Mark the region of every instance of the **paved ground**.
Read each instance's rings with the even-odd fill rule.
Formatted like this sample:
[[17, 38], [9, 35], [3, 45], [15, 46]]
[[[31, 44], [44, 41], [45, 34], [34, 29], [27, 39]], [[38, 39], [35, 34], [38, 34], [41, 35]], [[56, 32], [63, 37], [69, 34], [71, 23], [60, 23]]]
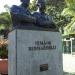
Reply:
[[[67, 54], [63, 54], [63, 69], [65, 73], [66, 71], [65, 75], [71, 75], [75, 75], [75, 55]], [[70, 74], [68, 74], [68, 73], [69, 73]]]
[[74, 73], [69, 73], [65, 72], [64, 75], [75, 75], [75, 73], [73, 74]]

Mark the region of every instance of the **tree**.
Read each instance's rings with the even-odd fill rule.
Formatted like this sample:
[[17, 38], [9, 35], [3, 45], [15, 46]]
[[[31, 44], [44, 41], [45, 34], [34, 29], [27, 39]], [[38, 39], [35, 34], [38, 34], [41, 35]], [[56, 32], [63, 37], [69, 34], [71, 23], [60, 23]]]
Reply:
[[61, 15], [61, 13], [64, 8], [65, 7], [66, 7], [64, 0], [46, 0], [46, 5], [47, 3], [46, 7], [47, 5], [46, 9], [46, 13], [54, 17], [53, 18], [53, 19], [56, 25], [61, 32], [62, 34], [63, 32], [63, 30], [64, 26], [68, 23], [67, 17], [69, 16], [65, 16]]
[[71, 18], [70, 24], [69, 22], [68, 25], [63, 29], [65, 29], [65, 33], [66, 35], [71, 34], [75, 34], [75, 0], [65, 0], [67, 7], [65, 8], [64, 9], [62, 13], [62, 15], [67, 16], [65, 15], [69, 15]]
[[9, 12], [4, 12], [0, 14], [0, 30], [2, 26], [4, 29], [8, 29], [9, 31], [10, 28], [12, 23], [10, 14], [7, 13]]
[[55, 6], [57, 9], [62, 11], [62, 9], [63, 9], [65, 4], [64, 0], [46, 0], [46, 4], [50, 6]]
[[0, 35], [4, 35], [4, 38], [7, 38], [8, 34], [8, 32], [12, 29], [11, 25], [12, 27], [12, 23], [10, 14], [8, 12], [4, 12], [0, 14]]
[[8, 58], [8, 54], [7, 43], [8, 39], [7, 41], [8, 34], [11, 29], [12, 21], [11, 22], [11, 17], [9, 11], [10, 7], [9, 9], [8, 5], [6, 5], [4, 6], [7, 12], [2, 12], [0, 15], [0, 36], [4, 35], [4, 38], [0, 38], [0, 58]]

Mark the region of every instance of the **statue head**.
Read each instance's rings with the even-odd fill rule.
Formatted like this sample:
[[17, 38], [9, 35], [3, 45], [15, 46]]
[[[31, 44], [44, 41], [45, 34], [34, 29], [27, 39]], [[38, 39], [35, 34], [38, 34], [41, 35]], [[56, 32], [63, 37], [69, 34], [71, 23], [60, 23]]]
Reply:
[[37, 5], [40, 11], [43, 12], [45, 11], [45, 0], [37, 0]]
[[23, 6], [28, 6], [30, 1], [31, 0], [19, 0], [22, 2]]

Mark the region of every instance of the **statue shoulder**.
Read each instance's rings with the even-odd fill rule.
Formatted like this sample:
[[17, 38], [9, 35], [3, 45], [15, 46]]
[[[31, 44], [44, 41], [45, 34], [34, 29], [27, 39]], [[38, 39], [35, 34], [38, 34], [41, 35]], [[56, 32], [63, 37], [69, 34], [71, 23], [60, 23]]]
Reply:
[[20, 11], [20, 7], [15, 5], [14, 4], [11, 8], [11, 12], [19, 12]]
[[35, 12], [34, 11], [33, 16], [39, 16], [39, 12]]

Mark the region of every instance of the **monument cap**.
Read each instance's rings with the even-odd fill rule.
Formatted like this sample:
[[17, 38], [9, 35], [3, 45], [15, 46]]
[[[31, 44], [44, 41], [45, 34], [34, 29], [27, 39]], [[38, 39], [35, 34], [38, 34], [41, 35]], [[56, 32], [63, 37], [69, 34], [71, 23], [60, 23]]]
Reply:
[[29, 0], [20, 0], [21, 2], [28, 3], [31, 1]]

